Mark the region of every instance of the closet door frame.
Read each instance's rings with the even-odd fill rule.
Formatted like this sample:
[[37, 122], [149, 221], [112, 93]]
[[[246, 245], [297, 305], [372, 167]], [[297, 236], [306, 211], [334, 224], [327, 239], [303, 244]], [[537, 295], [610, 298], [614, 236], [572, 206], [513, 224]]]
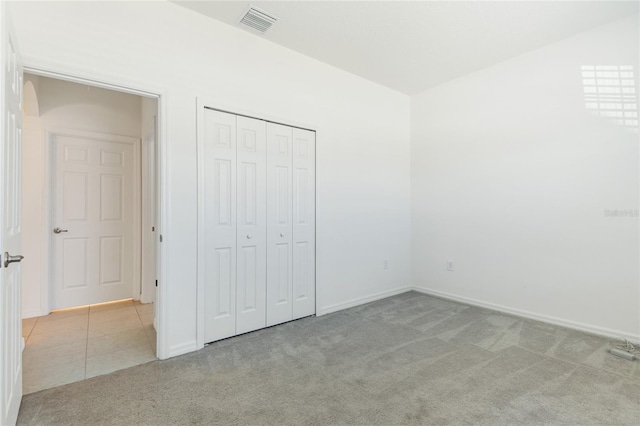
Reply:
[[315, 255], [315, 315], [318, 315], [320, 303], [323, 299], [321, 282], [318, 278], [318, 266], [321, 255], [317, 241], [320, 205], [318, 179], [320, 168], [317, 153], [320, 140], [321, 130], [319, 126], [272, 115], [258, 111], [248, 109], [240, 105], [233, 105], [219, 102], [214, 99], [203, 97], [197, 97], [196, 101], [197, 151], [197, 195], [198, 199], [197, 220], [197, 293], [196, 330], [197, 348], [202, 349], [206, 343], [205, 338], [205, 303], [204, 295], [205, 263], [204, 254], [205, 242], [200, 232], [204, 228], [205, 202], [205, 189], [203, 184], [205, 176], [205, 167], [204, 146], [205, 142], [204, 115], [205, 108], [245, 117], [252, 118], [305, 130], [315, 131], [315, 148], [316, 152], [315, 161]]

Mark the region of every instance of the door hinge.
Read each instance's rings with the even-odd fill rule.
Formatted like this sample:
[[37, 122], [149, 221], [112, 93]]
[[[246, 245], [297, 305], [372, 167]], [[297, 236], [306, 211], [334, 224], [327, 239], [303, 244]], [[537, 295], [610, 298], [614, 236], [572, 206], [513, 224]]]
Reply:
[[159, 240], [162, 244], [163, 241], [163, 237], [162, 234], [160, 234], [159, 239]]
[[155, 286], [158, 287], [158, 280], [155, 280]]
[[152, 226], [152, 232], [155, 232], [155, 228], [156, 227]]

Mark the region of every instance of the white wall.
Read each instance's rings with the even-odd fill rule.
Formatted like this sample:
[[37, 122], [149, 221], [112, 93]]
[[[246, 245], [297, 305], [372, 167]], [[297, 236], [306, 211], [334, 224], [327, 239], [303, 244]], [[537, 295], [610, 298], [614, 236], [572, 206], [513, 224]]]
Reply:
[[45, 236], [47, 219], [47, 207], [43, 198], [48, 177], [44, 176], [45, 146], [45, 132], [51, 128], [71, 129], [130, 136], [139, 138], [141, 133], [141, 97], [43, 77], [25, 75], [25, 81], [33, 84], [35, 96], [25, 97], [25, 115], [23, 141], [23, 250], [25, 255], [23, 273], [23, 318], [48, 314], [46, 295], [41, 289], [48, 281], [43, 272], [47, 255]]
[[23, 183], [22, 230], [22, 248], [24, 256], [22, 274], [22, 317], [27, 318], [47, 314], [43, 309], [41, 289], [43, 257], [44, 257], [42, 242], [43, 232], [43, 188], [42, 182], [43, 178], [42, 127], [39, 116], [36, 90], [39, 86], [39, 77], [30, 78], [25, 75], [23, 137], [22, 152], [23, 164], [22, 179]]
[[[605, 210], [634, 210], [639, 208], [639, 134], [590, 113], [585, 107], [581, 73], [582, 65], [634, 65], [636, 93], [639, 87], [638, 17], [622, 20], [573, 37], [450, 82], [412, 97], [412, 279], [416, 287], [432, 292], [601, 333], [640, 338], [639, 229], [637, 217], [605, 217]], [[446, 260], [454, 261], [454, 272], [446, 271]]]
[[[410, 285], [409, 250], [410, 211], [409, 134], [410, 101], [408, 97], [294, 52], [242, 31], [167, 2], [104, 2], [42, 3], [20, 2], [11, 4], [20, 46], [26, 60], [51, 62], [116, 79], [153, 85], [167, 91], [168, 184], [166, 201], [170, 210], [162, 231], [167, 255], [165, 285], [168, 309], [166, 341], [170, 350], [160, 356], [170, 356], [196, 349], [196, 97], [201, 96], [246, 110], [314, 125], [318, 127], [317, 170], [317, 294], [318, 312], [322, 313], [406, 289]], [[390, 259], [390, 269], [383, 270], [384, 259]]]

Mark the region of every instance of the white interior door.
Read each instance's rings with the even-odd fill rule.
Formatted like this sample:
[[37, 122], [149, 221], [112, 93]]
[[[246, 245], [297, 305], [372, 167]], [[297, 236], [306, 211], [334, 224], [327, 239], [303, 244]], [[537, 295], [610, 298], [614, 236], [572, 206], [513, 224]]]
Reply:
[[293, 273], [293, 320], [315, 314], [315, 132], [308, 130], [293, 128], [293, 135]]
[[22, 93], [23, 78], [21, 65], [15, 37], [7, 13], [6, 2], [0, 2], [0, 51], [2, 60], [0, 74], [1, 103], [0, 102], [2, 146], [0, 146], [0, 222], [0, 425], [12, 425], [16, 422], [22, 395], [22, 351], [23, 347], [21, 317], [21, 266], [18, 262], [21, 258], [21, 214]]
[[134, 260], [139, 259], [134, 238], [140, 238], [139, 233], [134, 231], [135, 212], [139, 212], [139, 197], [134, 197], [135, 186], [140, 184], [136, 173], [139, 145], [136, 139], [103, 135], [99, 138], [77, 132], [67, 132], [52, 136], [54, 157], [52, 195], [53, 206], [52, 265], [53, 277], [52, 308], [59, 309], [129, 298], [133, 296], [134, 282], [139, 283], [134, 272]]
[[267, 122], [267, 272], [267, 326], [289, 321], [293, 318], [292, 302], [292, 285], [293, 281], [292, 272], [292, 237], [292, 127]]
[[266, 275], [267, 271], [266, 254], [266, 123], [261, 120], [238, 116], [237, 121], [237, 256], [236, 335], [265, 327], [266, 315]]
[[203, 219], [204, 252], [201, 258], [203, 263], [204, 295], [204, 342], [210, 342], [235, 335], [236, 325], [236, 159], [236, 115], [204, 109], [204, 142], [202, 146], [205, 166], [203, 187], [204, 199], [204, 211], [207, 215]]

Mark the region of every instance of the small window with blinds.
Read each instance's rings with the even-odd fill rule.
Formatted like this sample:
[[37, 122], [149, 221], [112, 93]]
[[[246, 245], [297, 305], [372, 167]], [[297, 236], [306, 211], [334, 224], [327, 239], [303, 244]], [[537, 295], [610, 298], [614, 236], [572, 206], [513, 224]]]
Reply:
[[633, 66], [629, 65], [585, 65], [581, 67], [585, 107], [594, 113], [619, 125], [627, 127], [637, 133], [639, 125], [638, 118], [638, 99]]

